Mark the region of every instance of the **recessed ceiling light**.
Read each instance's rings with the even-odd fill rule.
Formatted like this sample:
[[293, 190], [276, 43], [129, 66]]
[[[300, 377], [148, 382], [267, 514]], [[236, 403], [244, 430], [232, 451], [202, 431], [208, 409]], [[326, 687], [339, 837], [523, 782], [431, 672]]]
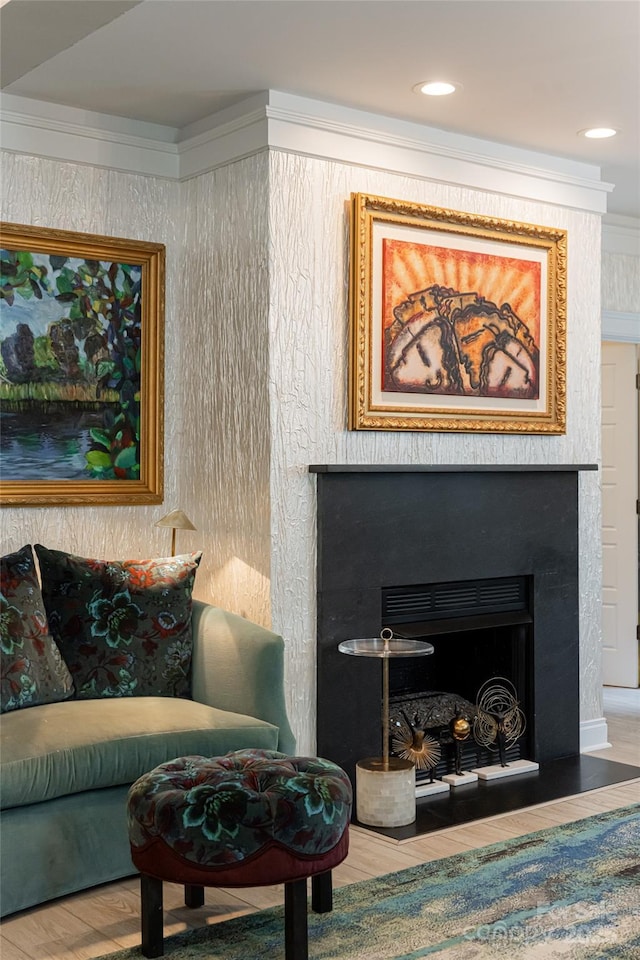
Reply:
[[579, 131], [579, 134], [590, 139], [606, 139], [615, 136], [618, 132], [616, 129], [607, 127], [595, 127]]
[[449, 95], [461, 89], [462, 84], [446, 81], [424, 81], [414, 86], [413, 90], [429, 96], [444, 96]]

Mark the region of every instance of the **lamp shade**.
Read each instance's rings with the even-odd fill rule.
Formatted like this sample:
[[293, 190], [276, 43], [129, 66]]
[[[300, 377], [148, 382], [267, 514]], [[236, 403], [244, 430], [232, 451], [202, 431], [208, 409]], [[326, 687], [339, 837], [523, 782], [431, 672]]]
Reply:
[[175, 509], [157, 521], [155, 525], [161, 527], [168, 527], [172, 529], [171, 542], [171, 554], [175, 556], [176, 534], [176, 529], [187, 530], [196, 530], [196, 528], [188, 518], [184, 512], [178, 509]]
[[196, 528], [183, 511], [175, 509], [157, 521], [155, 525], [161, 527], [167, 527], [175, 529], [196, 530]]

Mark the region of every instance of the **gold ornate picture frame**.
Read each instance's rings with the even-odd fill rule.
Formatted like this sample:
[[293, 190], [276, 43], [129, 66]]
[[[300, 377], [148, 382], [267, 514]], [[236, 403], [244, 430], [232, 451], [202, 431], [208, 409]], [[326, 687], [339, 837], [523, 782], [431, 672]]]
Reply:
[[355, 193], [351, 197], [349, 430], [449, 431], [562, 435], [566, 422], [566, 275], [567, 235], [562, 230]]
[[1, 267], [0, 302], [0, 503], [4, 504], [46, 505], [53, 504], [124, 505], [161, 503], [163, 498], [164, 306], [165, 249], [163, 244], [6, 223], [0, 224]]

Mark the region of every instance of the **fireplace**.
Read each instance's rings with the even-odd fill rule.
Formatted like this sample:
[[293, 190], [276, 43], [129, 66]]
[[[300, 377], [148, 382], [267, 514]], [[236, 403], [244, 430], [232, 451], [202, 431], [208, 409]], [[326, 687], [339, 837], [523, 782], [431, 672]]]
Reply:
[[[484, 684], [514, 685], [521, 711], [527, 719], [525, 731], [503, 754], [508, 761], [532, 758], [535, 726], [532, 683], [533, 621], [531, 577], [504, 577], [500, 578], [382, 588], [382, 622], [398, 636], [416, 639], [428, 639], [435, 651], [428, 659], [395, 659], [390, 662], [390, 729], [400, 740], [414, 729], [425, 731], [431, 742], [435, 740], [440, 757], [437, 763], [415, 770], [418, 781], [453, 773], [456, 768], [456, 743], [449, 727], [455, 716], [460, 716], [472, 725], [477, 717], [477, 694]], [[457, 746], [465, 769], [492, 764], [498, 759], [495, 750], [477, 745], [472, 736]], [[392, 736], [391, 751], [400, 754]]]
[[342, 656], [336, 648], [343, 639], [378, 636], [382, 627], [389, 626], [408, 637], [426, 636], [436, 652], [419, 663], [398, 661], [391, 675], [392, 697], [441, 690], [474, 699], [485, 673], [510, 674], [527, 719], [527, 732], [518, 748], [540, 764], [579, 755], [578, 472], [593, 466], [541, 466], [503, 467], [314, 466], [309, 469], [317, 475], [318, 560], [317, 571], [317, 753], [339, 763], [353, 778], [357, 760], [380, 754], [380, 662]]

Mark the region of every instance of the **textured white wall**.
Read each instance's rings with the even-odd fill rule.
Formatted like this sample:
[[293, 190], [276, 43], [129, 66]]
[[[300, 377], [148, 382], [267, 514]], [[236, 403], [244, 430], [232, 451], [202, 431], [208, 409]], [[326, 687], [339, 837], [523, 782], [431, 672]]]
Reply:
[[197, 532], [177, 531], [177, 551], [204, 550], [194, 594], [268, 625], [269, 619], [269, 454], [267, 364], [267, 223], [266, 154], [182, 184], [75, 164], [2, 153], [2, 218], [14, 222], [161, 242], [167, 245], [165, 332], [165, 503], [158, 506], [3, 508], [0, 514], [3, 553], [34, 541], [82, 555], [104, 558], [145, 557], [170, 553], [170, 531], [153, 526], [156, 520], [175, 506], [183, 509], [196, 525]]
[[205, 552], [198, 574], [196, 595], [265, 625], [270, 623], [269, 594], [270, 558], [268, 340], [268, 227], [267, 154], [261, 154], [185, 183], [183, 200], [187, 214], [183, 273], [185, 300], [179, 320], [183, 399], [188, 415], [184, 425], [180, 471], [183, 500], [188, 504]]
[[[167, 362], [165, 391], [166, 411], [165, 430], [166, 466], [165, 471], [166, 509], [161, 506], [110, 506], [3, 507], [0, 513], [3, 551], [19, 548], [26, 543], [41, 542], [49, 547], [102, 558], [146, 557], [170, 552], [170, 531], [154, 527], [154, 522], [172, 507], [179, 505], [189, 514], [189, 505], [179, 501], [179, 477], [175, 452], [180, 447], [185, 417], [182, 386], [183, 372], [176, 361], [180, 348], [180, 333], [177, 320], [182, 280], [180, 269], [182, 222], [179, 185], [173, 182], [115, 172], [104, 169], [7, 153], [2, 153], [1, 199], [2, 219], [20, 223], [165, 243], [167, 248], [165, 349]], [[197, 534], [185, 533], [178, 540], [178, 549], [190, 550], [198, 545]]]
[[640, 257], [624, 254], [604, 252], [602, 256], [602, 310], [626, 313], [640, 313]]
[[[547, 205], [284, 153], [270, 154], [270, 318], [272, 558], [272, 625], [287, 638], [291, 717], [301, 751], [314, 749], [315, 707], [309, 693], [315, 690], [315, 478], [307, 473], [309, 463], [419, 463], [432, 464], [517, 463], [597, 463], [600, 459], [599, 414], [600, 313], [600, 217]], [[347, 432], [347, 202], [352, 190], [568, 229], [568, 257], [567, 434], [559, 437], [357, 432]], [[600, 505], [598, 473], [590, 472], [580, 476], [580, 537], [581, 719], [602, 716], [600, 685]]]
[[[0, 513], [3, 553], [31, 541], [96, 557], [150, 556], [168, 552], [169, 533], [152, 525], [166, 510], [179, 506], [192, 518], [199, 531], [178, 533], [178, 550], [204, 549], [204, 558], [196, 582], [196, 595], [272, 626], [286, 637], [290, 713], [302, 752], [313, 749], [315, 722], [315, 479], [307, 473], [309, 463], [599, 463], [600, 218], [568, 209], [283, 153], [246, 159], [183, 184], [12, 154], [3, 154], [2, 217], [11, 221], [165, 242], [167, 249], [165, 436], [165, 505], [156, 507], [5, 507]], [[553, 438], [347, 432], [347, 201], [353, 190], [569, 229], [567, 436]], [[600, 507], [598, 474], [581, 476], [581, 719], [600, 718]]]

